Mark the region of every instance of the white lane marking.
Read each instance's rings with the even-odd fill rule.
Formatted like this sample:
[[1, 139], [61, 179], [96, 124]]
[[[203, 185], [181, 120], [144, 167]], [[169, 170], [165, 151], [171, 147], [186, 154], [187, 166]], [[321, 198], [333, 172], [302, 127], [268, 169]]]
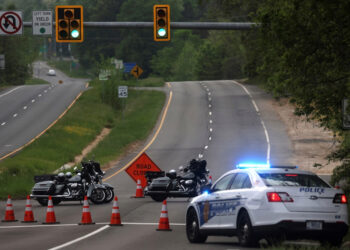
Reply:
[[210, 101], [213, 99], [210, 97], [207, 99]]
[[6, 123], [6, 122], [4, 122], [0, 124], [2, 125], [0, 126], [4, 126]]
[[208, 122], [212, 124], [214, 122], [211, 120]]
[[38, 97], [41, 97], [42, 95], [43, 94], [39, 94]]
[[34, 103], [35, 101], [35, 99], [31, 99], [33, 100], [30, 102]]
[[13, 115], [13, 117], [17, 117], [19, 115], [17, 113]]
[[262, 126], [263, 126], [264, 131], [267, 143], [267, 152], [266, 159], [268, 165], [270, 162], [271, 145], [270, 142], [269, 135], [264, 122], [261, 117], [259, 109], [254, 100], [252, 96], [246, 87], [239, 83], [235, 81], [232, 81], [236, 84], [243, 88], [246, 93], [247, 93], [250, 98], [253, 105], [260, 118]]
[[106, 225], [102, 227], [97, 230], [94, 231], [86, 235], [76, 239], [68, 242], [66, 243], [53, 248], [48, 249], [50, 250], [56, 250], [61, 249], [68, 246], [85, 239], [99, 233], [100, 232], [110, 227], [109, 225]]
[[46, 93], [47, 93], [47, 90], [43, 91]]
[[213, 140], [212, 139], [212, 137], [209, 137], [209, 141]]
[[208, 149], [208, 145], [207, 144], [204, 148], [204, 149]]
[[23, 87], [24, 86], [19, 86], [15, 88], [1, 95], [0, 94], [0, 98], [13, 92], [18, 89]]
[[208, 94], [210, 97], [211, 93], [211, 92], [209, 92]]
[[209, 112], [210, 117], [212, 114], [212, 112]]
[[27, 108], [27, 106], [24, 106], [23, 109], [26, 110]]
[[211, 132], [214, 130], [211, 128], [208, 130]]
[[[18, 229], [25, 228], [31, 228], [50, 227], [65, 227], [76, 226], [81, 227], [81, 225], [79, 225], [76, 223], [74, 224], [51, 224], [33, 225], [29, 225], [11, 226], [0, 226], [0, 229], [15, 229], [20, 228]], [[121, 222], [125, 225], [135, 225], [156, 226], [160, 223], [150, 223], [144, 222], [146, 223], [138, 222], [123, 222], [125, 221]], [[170, 223], [171, 226], [185, 226], [185, 223]], [[96, 225], [106, 225], [111, 223], [109, 222], [98, 222], [100, 223], [96, 223]]]
[[211, 106], [213, 105], [209, 104], [209, 108], [213, 107]]

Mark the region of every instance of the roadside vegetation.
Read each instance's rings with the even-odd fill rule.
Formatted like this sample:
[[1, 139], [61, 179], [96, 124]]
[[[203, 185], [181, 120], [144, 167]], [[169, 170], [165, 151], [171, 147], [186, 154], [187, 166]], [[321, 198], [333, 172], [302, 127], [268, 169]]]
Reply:
[[165, 93], [157, 91], [149, 91], [129, 90], [129, 95], [124, 104], [125, 109], [123, 111], [121, 101], [115, 94], [113, 99], [107, 99], [103, 92], [112, 92], [117, 89], [119, 84], [115, 79], [112, 79], [106, 84], [96, 80], [90, 83], [91, 88], [85, 92], [67, 114], [42, 136], [14, 156], [6, 159], [0, 162], [0, 198], [6, 198], [9, 193], [15, 198], [24, 198], [30, 191], [34, 184], [33, 177], [35, 175], [51, 173], [66, 163], [74, 161], [74, 157], [80, 153], [101, 131], [105, 127], [112, 128], [111, 132], [102, 143], [97, 146], [92, 153], [97, 160], [104, 164], [118, 157], [132, 142], [144, 140], [154, 127], [165, 101]]

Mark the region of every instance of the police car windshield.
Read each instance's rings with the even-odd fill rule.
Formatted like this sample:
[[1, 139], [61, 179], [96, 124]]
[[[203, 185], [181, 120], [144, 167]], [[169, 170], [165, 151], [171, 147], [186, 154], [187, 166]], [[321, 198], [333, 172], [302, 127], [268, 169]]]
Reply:
[[296, 186], [317, 187], [325, 187], [329, 188], [330, 186], [320, 178], [318, 176], [314, 175], [301, 174], [285, 173], [258, 173], [259, 175], [263, 180], [266, 186]]

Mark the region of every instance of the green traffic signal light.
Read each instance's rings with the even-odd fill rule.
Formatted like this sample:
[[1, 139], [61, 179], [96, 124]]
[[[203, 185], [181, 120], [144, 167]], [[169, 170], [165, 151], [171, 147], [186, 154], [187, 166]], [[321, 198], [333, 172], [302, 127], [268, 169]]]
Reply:
[[71, 32], [71, 36], [74, 38], [78, 38], [79, 36], [79, 31], [77, 30], [72, 30]]
[[158, 36], [162, 37], [166, 36], [166, 30], [163, 28], [162, 28], [158, 30]]

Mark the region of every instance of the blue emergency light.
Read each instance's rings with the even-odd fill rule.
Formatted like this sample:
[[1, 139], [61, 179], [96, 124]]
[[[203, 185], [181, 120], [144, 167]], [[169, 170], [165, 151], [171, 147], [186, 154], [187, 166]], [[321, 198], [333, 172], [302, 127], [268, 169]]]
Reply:
[[261, 169], [262, 168], [266, 168], [264, 169], [270, 168], [270, 164], [263, 164], [247, 163], [241, 163], [237, 165], [236, 168], [239, 169], [244, 169], [257, 168]]

